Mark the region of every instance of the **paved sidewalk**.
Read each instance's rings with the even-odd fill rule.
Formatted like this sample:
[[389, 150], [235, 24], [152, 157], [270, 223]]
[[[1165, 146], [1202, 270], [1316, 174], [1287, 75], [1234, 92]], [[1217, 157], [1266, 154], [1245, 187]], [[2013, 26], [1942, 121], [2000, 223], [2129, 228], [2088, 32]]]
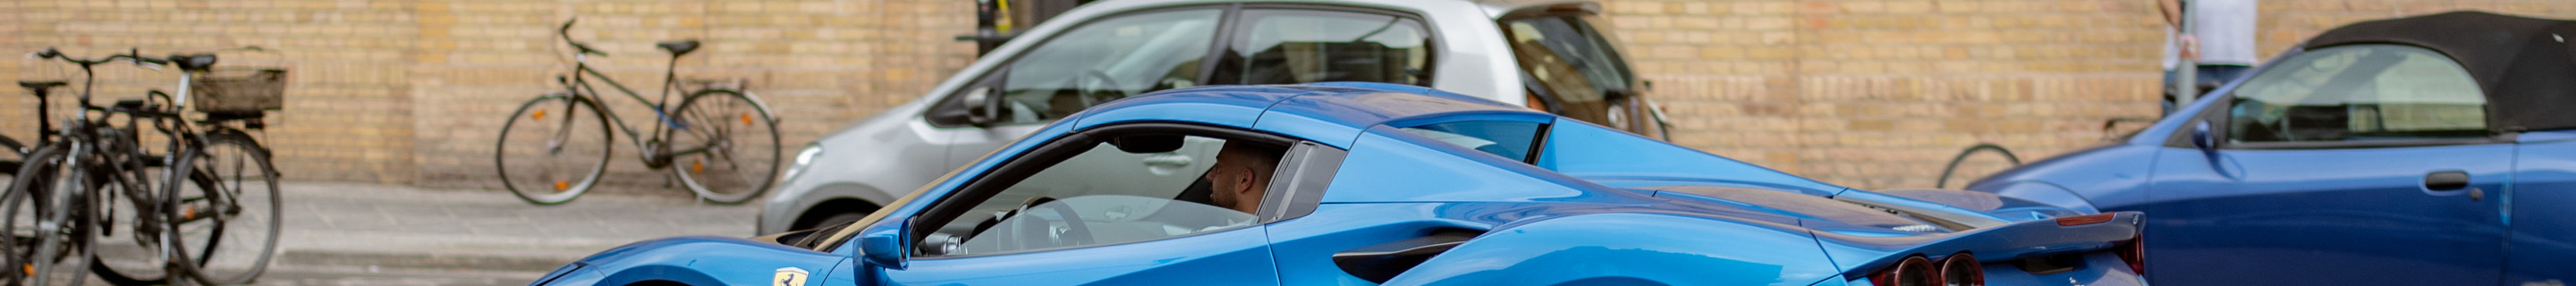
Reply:
[[510, 273], [531, 279], [562, 264], [605, 249], [645, 239], [686, 235], [751, 236], [758, 205], [727, 206], [699, 203], [685, 197], [591, 194], [565, 204], [549, 206], [531, 205], [502, 190], [421, 189], [416, 187], [352, 183], [290, 182], [283, 184], [285, 222], [277, 267], [390, 268], [436, 271], [476, 271]]

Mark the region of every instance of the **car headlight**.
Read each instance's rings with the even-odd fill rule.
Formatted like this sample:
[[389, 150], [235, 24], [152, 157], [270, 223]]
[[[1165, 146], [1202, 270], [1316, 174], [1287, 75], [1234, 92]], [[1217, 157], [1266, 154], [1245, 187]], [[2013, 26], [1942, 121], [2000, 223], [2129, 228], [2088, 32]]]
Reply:
[[794, 178], [798, 175], [812, 163], [815, 158], [819, 156], [822, 151], [819, 145], [810, 145], [797, 153], [786, 171], [781, 174], [780, 181], [785, 182]]

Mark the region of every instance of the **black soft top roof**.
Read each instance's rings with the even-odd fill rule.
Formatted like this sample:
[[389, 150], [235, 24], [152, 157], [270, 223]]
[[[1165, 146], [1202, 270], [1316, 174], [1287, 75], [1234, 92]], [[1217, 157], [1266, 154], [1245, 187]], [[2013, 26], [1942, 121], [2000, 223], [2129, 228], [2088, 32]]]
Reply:
[[2531, 18], [2472, 11], [2459, 11], [2439, 14], [2355, 23], [2326, 31], [2301, 46], [2310, 50], [2347, 44], [2400, 44], [2424, 47], [2449, 56], [2461, 64], [2479, 84], [2489, 101], [2489, 122], [2499, 131], [2551, 130], [2576, 128], [2576, 56], [2576, 47], [2566, 41], [2576, 37], [2576, 21]]

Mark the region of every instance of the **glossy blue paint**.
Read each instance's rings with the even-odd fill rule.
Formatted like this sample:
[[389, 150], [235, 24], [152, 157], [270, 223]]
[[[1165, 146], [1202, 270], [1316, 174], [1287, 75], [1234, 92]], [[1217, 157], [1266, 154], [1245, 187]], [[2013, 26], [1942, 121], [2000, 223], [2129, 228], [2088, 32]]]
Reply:
[[[2045, 219], [1992, 216], [1985, 211], [2048, 209], [2037, 203], [1997, 200], [1966, 208], [1838, 187], [1592, 125], [1443, 92], [1368, 84], [1336, 84], [1316, 86], [1210, 87], [1178, 90], [1120, 100], [1057, 122], [894, 202], [854, 226], [853, 234], [820, 252], [756, 241], [722, 238], [678, 238], [641, 242], [585, 258], [542, 285], [613, 285], [653, 279], [699, 285], [765, 285], [781, 266], [811, 271], [807, 285], [1251, 284], [1373, 284], [1346, 272], [1332, 258], [1338, 253], [1420, 237], [1434, 232], [1481, 234], [1395, 277], [1388, 284], [1484, 284], [1605, 283], [1841, 285], [1892, 260], [1929, 251], [1995, 253], [1998, 260], [2028, 253], [2108, 253], [2106, 246], [2129, 239], [2138, 229], [2130, 223], [2059, 227]], [[1026, 152], [1095, 128], [1129, 122], [1194, 122], [1205, 126], [1263, 131], [1348, 149], [1313, 214], [1254, 226], [1135, 242], [1022, 252], [951, 257], [914, 256], [911, 225], [922, 211]], [[1398, 130], [1410, 125], [1493, 120], [1555, 123], [1538, 166]], [[1927, 211], [1917, 214], [1992, 218], [2023, 223], [1988, 228], [1898, 231], [1930, 223], [1833, 199], [1839, 195]], [[2087, 277], [2072, 281], [2124, 286], [2110, 270], [2126, 269], [2114, 260], [2089, 262], [2074, 274], [2026, 275], [2032, 277]], [[1988, 275], [2010, 277], [2017, 268], [1993, 267]]]
[[1302, 90], [1254, 86], [1186, 93], [1156, 94], [1112, 101], [1077, 115], [1081, 119], [1073, 126], [1076, 130], [1107, 124], [1140, 121], [1187, 122], [1221, 126], [1247, 127], [1252, 125], [1270, 105], [1286, 98], [1298, 95]]
[[[2204, 112], [2224, 112], [2239, 81], [2220, 88], [2123, 142], [2024, 165], [1977, 181], [1966, 188], [2076, 209], [2083, 203], [2102, 211], [2147, 211], [2147, 262], [2155, 283], [2171, 285], [2244, 284], [2416, 285], [2524, 285], [2576, 282], [2576, 216], [2566, 205], [2575, 203], [2576, 171], [2576, 130], [2519, 131], [2490, 142], [2465, 141], [2413, 146], [2328, 146], [2298, 149], [2250, 149], [2224, 144], [2211, 151], [2173, 143], [2211, 115]], [[2451, 171], [2470, 174], [2468, 189], [2431, 191], [2422, 184], [2429, 173]], [[2287, 58], [2306, 51], [2295, 49], [2276, 58]]]
[[544, 285], [624, 285], [649, 281], [664, 281], [698, 285], [770, 285], [780, 268], [796, 268], [809, 272], [808, 285], [815, 285], [835, 273], [830, 270], [848, 261], [850, 257], [737, 238], [703, 237], [679, 237], [644, 241], [608, 250], [574, 262], [586, 267]]
[[1537, 165], [1550, 170], [1592, 180], [1648, 180], [1677, 182], [1700, 181], [1733, 184], [1746, 184], [1811, 192], [1838, 193], [1847, 188], [1824, 183], [1751, 164], [1659, 141], [1652, 140], [1609, 128], [1573, 120], [1560, 120], [1548, 133], [1549, 139]]
[[[1623, 284], [1660, 283], [1667, 285], [1808, 285], [1839, 276], [1833, 262], [1815, 254], [1815, 248], [1790, 247], [1815, 241], [1803, 233], [1749, 225], [1704, 223], [1702, 219], [1664, 214], [1630, 213], [1603, 213], [1552, 218], [1501, 229], [1455, 248], [1392, 280], [1386, 285], [1553, 285], [1563, 283]], [[1711, 243], [1710, 236], [1725, 237], [1726, 243]], [[1756, 245], [1780, 247], [1747, 247]]]
[[2567, 206], [2576, 202], [2576, 131], [2524, 132], [2516, 151], [2516, 170], [2511, 185], [2499, 198], [2509, 206], [2507, 214], [2511, 234], [2505, 252], [2509, 253], [2503, 283], [2512, 284], [2552, 281], [2576, 281], [2576, 209]]
[[1250, 227], [1153, 241], [1149, 243], [1132, 243], [1025, 253], [943, 258], [912, 258], [909, 268], [883, 271], [886, 285], [1145, 285], [1187, 281], [1191, 284], [1222, 285], [1276, 285], [1278, 278], [1263, 227]]
[[2150, 179], [2152, 160], [2135, 160], [2148, 157], [2166, 148], [2151, 145], [2116, 144], [2091, 148], [2031, 162], [2025, 166], [2063, 166], [2051, 168], [2018, 168], [2005, 171], [1971, 183], [1965, 189], [1994, 191], [2003, 195], [2045, 203], [2064, 208], [2111, 210], [2140, 210], [2134, 206], [2146, 200], [2146, 182]]

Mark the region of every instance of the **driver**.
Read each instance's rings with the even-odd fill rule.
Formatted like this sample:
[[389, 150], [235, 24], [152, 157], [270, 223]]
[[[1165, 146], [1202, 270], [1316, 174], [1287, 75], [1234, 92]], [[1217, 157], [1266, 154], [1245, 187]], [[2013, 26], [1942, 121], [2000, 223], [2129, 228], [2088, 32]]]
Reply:
[[1210, 200], [1219, 207], [1223, 207], [1246, 213], [1257, 213], [1271, 178], [1283, 152], [1277, 149], [1252, 144], [1230, 141], [1225, 143], [1208, 172], [1203, 175], [1203, 179], [1210, 182]]

